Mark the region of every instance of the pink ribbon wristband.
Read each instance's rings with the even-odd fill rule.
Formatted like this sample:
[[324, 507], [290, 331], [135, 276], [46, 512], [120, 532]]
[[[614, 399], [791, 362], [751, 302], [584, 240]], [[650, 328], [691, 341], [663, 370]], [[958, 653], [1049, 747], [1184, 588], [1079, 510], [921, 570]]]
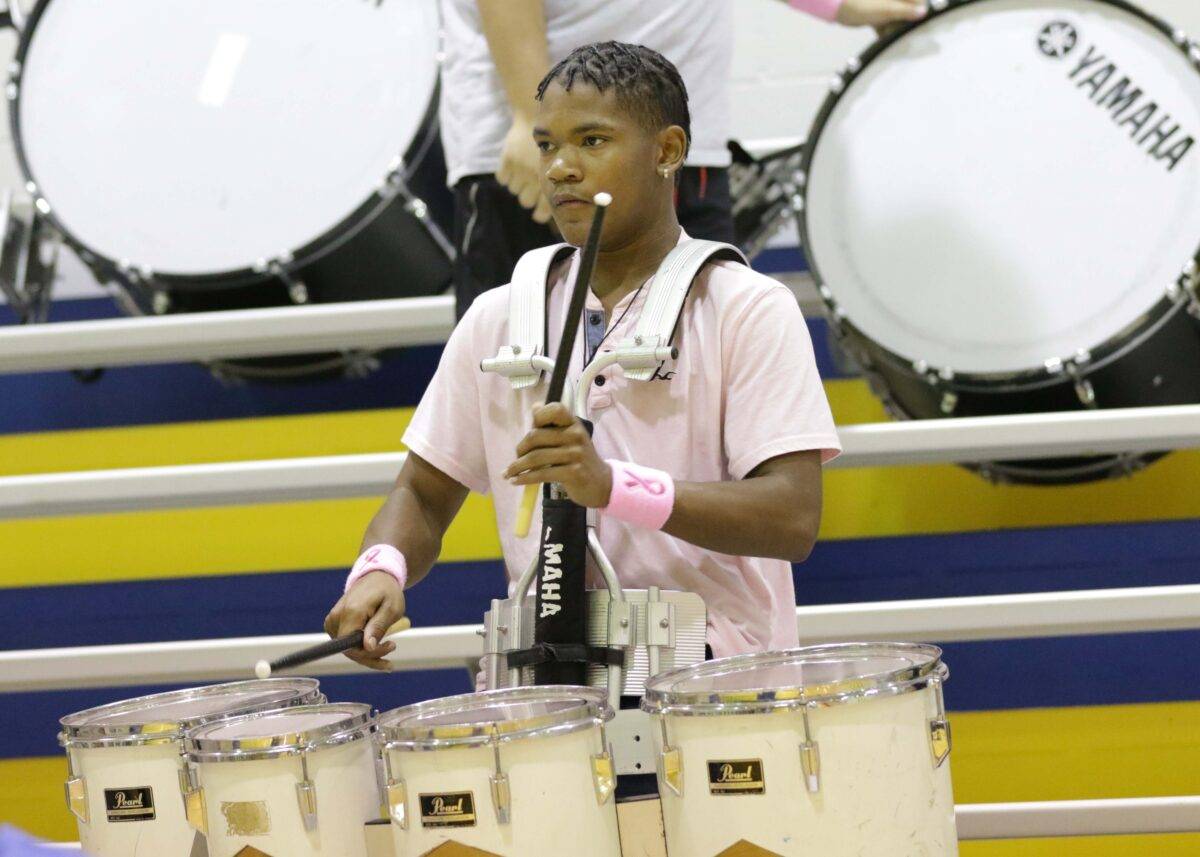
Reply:
[[641, 527], [654, 530], [661, 529], [670, 517], [674, 505], [675, 491], [672, 477], [666, 472], [624, 461], [606, 460], [612, 471], [612, 488], [608, 505], [601, 510], [616, 518]]
[[844, 0], [789, 0], [789, 5], [796, 9], [827, 21], [834, 22]]
[[398, 581], [402, 589], [407, 585], [407, 568], [404, 556], [396, 547], [385, 544], [379, 544], [366, 549], [356, 561], [346, 581], [345, 592], [349, 590], [355, 583], [367, 574], [376, 571], [386, 572]]

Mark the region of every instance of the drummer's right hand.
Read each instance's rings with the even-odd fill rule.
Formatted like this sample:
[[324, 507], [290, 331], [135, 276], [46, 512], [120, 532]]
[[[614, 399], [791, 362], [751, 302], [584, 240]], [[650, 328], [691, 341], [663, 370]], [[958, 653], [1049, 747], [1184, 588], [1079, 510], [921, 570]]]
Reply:
[[364, 643], [362, 648], [347, 650], [345, 655], [359, 664], [375, 669], [387, 671], [392, 669], [391, 663], [384, 658], [395, 649], [395, 643], [381, 639], [389, 627], [405, 615], [405, 599], [402, 587], [394, 577], [386, 572], [371, 572], [362, 577], [336, 603], [325, 619], [324, 628], [331, 638], [345, 636], [364, 629]]

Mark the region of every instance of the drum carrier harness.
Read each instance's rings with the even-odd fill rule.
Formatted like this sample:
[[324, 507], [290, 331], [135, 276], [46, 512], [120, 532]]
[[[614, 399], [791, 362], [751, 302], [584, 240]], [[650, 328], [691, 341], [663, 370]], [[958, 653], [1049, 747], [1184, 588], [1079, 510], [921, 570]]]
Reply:
[[[665, 596], [683, 596], [697, 603], [698, 597], [690, 593], [662, 593], [654, 586], [648, 591], [643, 616], [637, 616], [595, 534], [596, 509], [581, 513], [582, 528], [565, 527], [569, 543], [557, 533], [551, 556], [562, 543], [563, 560], [551, 572], [559, 588], [544, 588], [548, 524], [543, 524], [539, 549], [507, 600], [494, 600], [485, 627], [485, 671], [488, 688], [522, 685], [522, 669], [534, 666], [534, 684], [561, 681], [538, 669], [552, 664], [567, 667], [572, 682], [585, 684], [588, 665], [606, 667], [609, 700], [617, 710], [635, 645], [635, 627], [644, 626], [648, 677], [658, 673], [660, 650], [674, 646], [677, 602]], [[649, 284], [647, 296], [633, 336], [621, 340], [611, 351], [598, 354], [584, 369], [575, 386], [573, 402], [570, 383], [564, 390], [564, 401], [591, 432], [587, 416], [587, 393], [598, 374], [616, 364], [628, 380], [647, 381], [679, 353], [675, 339], [683, 306], [698, 272], [712, 260], [748, 263], [741, 251], [731, 245], [689, 238], [668, 253]], [[482, 360], [481, 369], [507, 377], [515, 391], [535, 387], [555, 363], [546, 353], [548, 280], [551, 270], [576, 250], [570, 244], [557, 244], [527, 252], [515, 266], [509, 296], [509, 343], [501, 347], [495, 358]], [[608, 594], [605, 645], [589, 645], [584, 581], [585, 553], [590, 553], [603, 577]], [[527, 595], [536, 575], [538, 579], [533, 627], [529, 629]], [[547, 520], [556, 500], [569, 502], [547, 485], [544, 509]], [[543, 610], [543, 594], [551, 594], [560, 609]], [[694, 661], [703, 660], [702, 633], [699, 652]], [[701, 601], [699, 612], [703, 628], [704, 613]]]

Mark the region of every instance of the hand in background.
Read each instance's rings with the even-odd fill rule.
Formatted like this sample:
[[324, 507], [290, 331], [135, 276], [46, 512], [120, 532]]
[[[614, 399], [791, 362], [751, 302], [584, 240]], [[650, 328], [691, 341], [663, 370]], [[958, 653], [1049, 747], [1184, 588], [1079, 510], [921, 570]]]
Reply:
[[524, 208], [532, 210], [533, 221], [544, 224], [551, 220], [551, 207], [540, 188], [540, 153], [532, 138], [532, 123], [523, 117], [517, 116], [506, 137], [501, 157], [501, 165], [496, 174], [496, 179], [513, 194]]
[[925, 0], [844, 0], [837, 14], [837, 22], [847, 26], [872, 26], [878, 28], [892, 24], [916, 21], [927, 15], [927, 6]]

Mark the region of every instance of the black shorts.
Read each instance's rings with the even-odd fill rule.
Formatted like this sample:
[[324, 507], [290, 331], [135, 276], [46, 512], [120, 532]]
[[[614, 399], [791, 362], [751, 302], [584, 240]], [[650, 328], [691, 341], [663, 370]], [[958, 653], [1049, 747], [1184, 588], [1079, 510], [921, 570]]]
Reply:
[[[521, 206], [515, 197], [490, 174], [463, 177], [455, 186], [454, 243], [458, 253], [454, 273], [457, 312], [460, 317], [477, 296], [490, 289], [509, 282], [516, 261], [527, 251], [561, 240], [549, 227], [533, 222], [530, 211]], [[702, 167], [685, 167], [681, 174], [677, 194], [677, 214], [684, 229], [691, 237], [735, 243], [728, 171], [722, 168]]]

